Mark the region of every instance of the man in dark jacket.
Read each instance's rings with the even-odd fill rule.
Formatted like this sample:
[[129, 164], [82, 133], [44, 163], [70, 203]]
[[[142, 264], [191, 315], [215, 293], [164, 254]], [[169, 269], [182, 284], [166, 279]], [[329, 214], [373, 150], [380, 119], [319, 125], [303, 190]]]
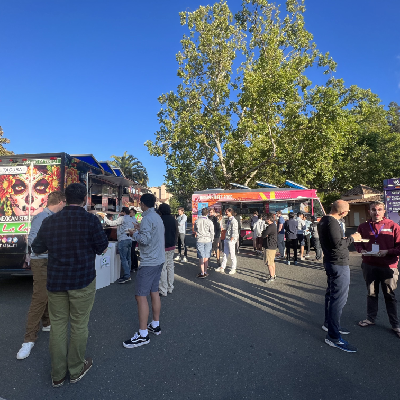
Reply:
[[[48, 306], [51, 324], [50, 339], [50, 352], [52, 368], [51, 374], [53, 387], [58, 387], [64, 384], [68, 370], [71, 383], [76, 383], [84, 376], [91, 367], [94, 361], [90, 358], [85, 358], [85, 354], [88, 335], [88, 325], [90, 313], [94, 302], [96, 286], [95, 256], [101, 254], [107, 249], [108, 243], [107, 237], [98, 218], [93, 214], [89, 213], [83, 208], [86, 202], [86, 187], [79, 183], [73, 183], [68, 186], [65, 191], [67, 206], [61, 211], [45, 219], [31, 247], [34, 253], [39, 254], [48, 251], [47, 288], [48, 292]], [[70, 341], [68, 347], [68, 326], [69, 322], [71, 327], [70, 332]]]
[[267, 224], [266, 230], [265, 228], [262, 233], [264, 253], [264, 263], [268, 266], [269, 274], [269, 278], [267, 278], [266, 283], [271, 283], [276, 280], [275, 265], [275, 256], [278, 243], [277, 240], [277, 228], [273, 221], [275, 216], [271, 213], [267, 213], [265, 216], [265, 221]]
[[314, 261], [321, 262], [322, 260], [322, 252], [317, 226], [318, 228], [318, 222], [315, 216], [311, 216], [311, 223], [310, 227], [311, 239], [311, 245], [314, 247], [316, 254], [315, 260], [311, 260]]
[[284, 226], [286, 241], [286, 252], [287, 264], [290, 265], [290, 248], [293, 247], [294, 253], [294, 265], [297, 265], [297, 228], [298, 224], [297, 220], [294, 219], [295, 214], [291, 211], [289, 214], [289, 218], [286, 222], [285, 220]]
[[214, 209], [210, 207], [209, 212], [209, 219], [213, 222], [214, 228], [214, 238], [212, 248], [216, 255], [218, 267], [220, 266], [220, 256], [221, 236], [221, 226], [218, 220], [218, 218]]
[[178, 223], [176, 219], [171, 214], [171, 207], [167, 204], [164, 203], [159, 206], [158, 211], [160, 215], [164, 225], [165, 229], [165, 260], [161, 274], [159, 284], [159, 292], [160, 296], [167, 296], [167, 293], [172, 293], [174, 286], [174, 258], [175, 246], [177, 241], [178, 235]]
[[325, 296], [325, 322], [322, 329], [328, 332], [325, 341], [330, 346], [335, 347], [347, 352], [355, 352], [358, 350], [346, 341], [342, 339], [341, 334], [348, 334], [349, 332], [340, 326], [340, 319], [343, 308], [347, 301], [350, 281], [349, 256], [349, 252], [348, 247], [355, 241], [359, 241], [361, 237], [360, 233], [355, 233], [348, 238], [344, 238], [338, 221], [349, 213], [349, 205], [346, 201], [338, 200], [332, 204], [330, 214], [322, 217], [318, 225], [318, 232], [324, 256], [324, 266], [327, 277], [327, 288]]

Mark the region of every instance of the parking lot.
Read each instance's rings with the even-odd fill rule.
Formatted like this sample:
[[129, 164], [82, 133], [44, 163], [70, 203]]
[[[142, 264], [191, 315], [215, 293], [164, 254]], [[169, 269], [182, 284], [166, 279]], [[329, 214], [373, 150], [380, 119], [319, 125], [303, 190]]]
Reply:
[[[351, 256], [352, 279], [348, 303], [343, 312], [342, 325], [352, 330], [347, 339], [360, 350], [354, 355], [327, 346], [324, 342], [325, 333], [321, 330], [324, 314], [325, 273], [321, 264], [305, 261], [296, 266], [277, 263], [277, 281], [266, 286], [263, 261], [252, 253], [251, 248], [244, 248], [238, 258], [238, 266], [236, 275], [221, 274], [212, 270], [208, 278], [203, 280], [195, 279], [198, 269], [194, 249], [190, 248], [188, 263], [176, 263], [176, 283], [174, 292], [162, 299], [161, 327], [162, 335], [152, 337], [149, 345], [134, 349], [124, 349], [121, 342], [130, 337], [138, 328], [136, 303], [134, 297], [134, 282], [123, 285], [113, 284], [98, 291], [89, 326], [90, 335], [86, 354], [94, 358], [94, 366], [82, 381], [55, 389], [51, 387], [48, 333], [42, 331], [29, 359], [17, 360], [16, 355], [23, 340], [25, 321], [32, 289], [32, 278], [27, 276], [0, 276], [0, 316], [1, 320], [0, 365], [0, 397], [7, 400], [56, 398], [71, 399], [147, 399], [152, 398], [175, 399], [344, 399], [371, 399], [381, 396], [397, 398], [397, 383], [388, 384], [388, 374], [394, 377], [399, 376], [399, 340], [391, 331], [386, 315], [382, 297], [380, 317], [375, 327], [359, 328], [356, 323], [365, 317], [366, 292], [360, 268], [360, 257], [354, 252]], [[216, 266], [214, 258], [210, 265]]]

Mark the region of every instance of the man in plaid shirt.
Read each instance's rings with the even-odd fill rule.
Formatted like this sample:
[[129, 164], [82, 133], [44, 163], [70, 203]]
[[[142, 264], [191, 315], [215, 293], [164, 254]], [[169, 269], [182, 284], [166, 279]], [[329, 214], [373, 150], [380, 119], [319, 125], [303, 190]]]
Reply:
[[[89, 358], [85, 359], [85, 353], [88, 334], [88, 323], [90, 314], [94, 301], [96, 286], [95, 256], [101, 254], [107, 249], [108, 241], [100, 222], [96, 216], [87, 212], [83, 207], [86, 202], [86, 187], [79, 183], [73, 183], [66, 188], [65, 192], [67, 205], [62, 211], [45, 219], [31, 247], [34, 253], [39, 254], [48, 251], [47, 288], [48, 292], [48, 307], [52, 328], [50, 332], [50, 351], [52, 366], [52, 387], [59, 387], [64, 383], [68, 370], [70, 375], [70, 382], [75, 383], [81, 379], [92, 366], [93, 360]], [[67, 335], [69, 321], [71, 326], [71, 336], [69, 346]]]

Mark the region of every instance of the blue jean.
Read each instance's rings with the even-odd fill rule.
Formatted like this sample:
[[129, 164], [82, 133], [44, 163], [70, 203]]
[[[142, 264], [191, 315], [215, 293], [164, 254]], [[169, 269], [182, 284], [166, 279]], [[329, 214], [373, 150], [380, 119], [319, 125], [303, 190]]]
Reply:
[[131, 263], [131, 252], [132, 242], [130, 239], [126, 239], [118, 242], [118, 248], [120, 256], [121, 264], [121, 278], [125, 279], [130, 277]]
[[324, 265], [327, 277], [327, 287], [325, 297], [325, 324], [327, 324], [328, 330], [328, 335], [330, 339], [337, 340], [341, 338], [340, 331], [340, 320], [343, 308], [347, 301], [350, 281], [350, 269], [348, 265], [342, 266], [324, 262]]

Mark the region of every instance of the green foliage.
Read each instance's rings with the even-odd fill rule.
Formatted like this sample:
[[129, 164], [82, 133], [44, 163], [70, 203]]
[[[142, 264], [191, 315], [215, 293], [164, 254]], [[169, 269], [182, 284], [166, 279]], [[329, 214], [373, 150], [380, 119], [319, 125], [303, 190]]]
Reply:
[[[158, 114], [160, 128], [156, 133], [155, 141], [146, 142], [150, 154], [165, 157], [167, 166], [166, 181], [170, 192], [177, 196], [179, 201], [186, 201], [194, 191], [214, 187], [229, 188], [232, 181], [254, 187], [256, 180], [266, 180], [279, 186], [289, 179], [326, 192], [339, 192], [361, 183], [380, 188], [384, 177], [400, 175], [397, 153], [400, 145], [399, 124], [399, 106], [392, 102], [388, 111], [383, 108], [377, 95], [356, 86], [346, 87], [343, 80], [333, 77], [337, 65], [327, 53], [323, 54], [318, 50], [311, 33], [305, 29], [304, 0], [287, 0], [284, 13], [279, 7], [265, 0], [243, 0], [242, 9], [233, 17], [226, 2], [222, 0], [212, 6], [201, 7], [193, 12], [180, 12], [181, 24], [187, 26], [189, 32], [181, 41], [182, 51], [177, 54], [179, 85], [176, 91], [160, 95], [159, 100], [162, 107]], [[313, 85], [307, 76], [309, 68], [319, 68], [327, 76], [325, 85]]]
[[143, 165], [136, 157], [127, 154], [126, 150], [122, 156], [116, 156], [114, 155], [110, 156], [115, 160], [109, 162], [110, 164], [120, 168], [124, 174], [127, 178], [137, 182], [139, 185], [147, 186], [148, 180], [148, 176], [146, 168]]
[[9, 155], [14, 154], [14, 152], [6, 150], [3, 146], [5, 144], [11, 143], [10, 142], [10, 140], [2, 137], [4, 132], [3, 131], [3, 130], [0, 125], [0, 156]]

